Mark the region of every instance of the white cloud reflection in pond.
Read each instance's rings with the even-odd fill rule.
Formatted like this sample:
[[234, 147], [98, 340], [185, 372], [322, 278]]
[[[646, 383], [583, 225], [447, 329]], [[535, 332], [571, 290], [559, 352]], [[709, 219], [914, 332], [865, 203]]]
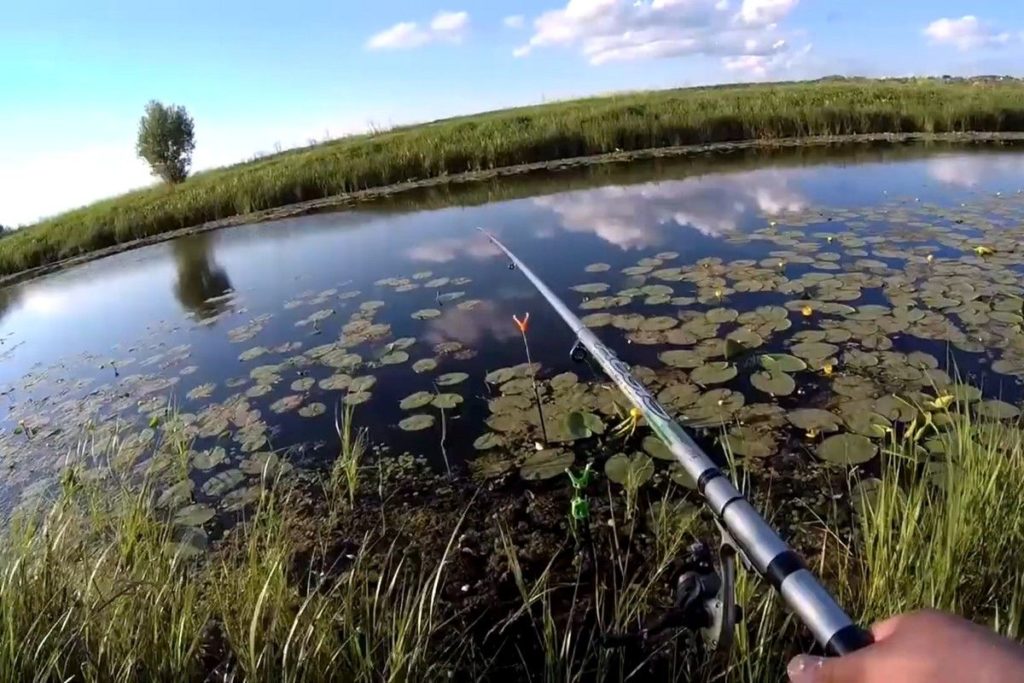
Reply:
[[441, 317], [431, 320], [424, 338], [432, 344], [448, 341], [457, 341], [470, 348], [479, 347], [482, 341], [489, 340], [503, 342], [518, 336], [518, 331], [510, 314], [502, 310], [493, 301], [485, 301], [466, 311], [453, 306], [444, 310]]
[[534, 203], [556, 213], [561, 227], [570, 232], [591, 233], [623, 250], [636, 250], [665, 245], [674, 237], [670, 232], [676, 228], [691, 228], [708, 237], [723, 237], [743, 227], [744, 221], [753, 215], [777, 216], [789, 211], [798, 211], [806, 207], [806, 199], [790, 183], [803, 172], [765, 170], [737, 174], [705, 176], [683, 180], [633, 186], [614, 186], [536, 198]]
[[947, 185], [965, 188], [974, 188], [1006, 176], [1019, 177], [1024, 171], [1024, 157], [1011, 155], [965, 155], [941, 155], [926, 161], [927, 173], [935, 181]]
[[481, 234], [474, 232], [471, 236], [464, 238], [448, 238], [436, 239], [416, 245], [405, 252], [407, 257], [414, 261], [428, 263], [445, 263], [450, 262], [461, 256], [467, 256], [479, 260], [500, 256], [500, 251]]

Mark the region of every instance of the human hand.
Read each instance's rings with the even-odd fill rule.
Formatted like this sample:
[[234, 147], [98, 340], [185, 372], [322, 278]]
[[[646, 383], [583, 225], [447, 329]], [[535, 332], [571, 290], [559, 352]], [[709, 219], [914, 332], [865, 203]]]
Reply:
[[875, 644], [841, 658], [824, 658], [801, 655], [791, 661], [787, 670], [792, 683], [1024, 683], [1024, 647], [983, 627], [963, 619], [935, 611], [927, 610], [897, 616], [878, 623], [871, 628]]

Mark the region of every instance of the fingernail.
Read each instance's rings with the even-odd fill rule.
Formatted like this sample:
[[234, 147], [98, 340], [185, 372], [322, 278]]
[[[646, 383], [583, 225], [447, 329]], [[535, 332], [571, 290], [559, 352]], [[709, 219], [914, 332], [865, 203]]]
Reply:
[[819, 674], [824, 664], [825, 658], [806, 655], [799, 655], [792, 659], [787, 668], [787, 672], [791, 683], [814, 683], [819, 680]]

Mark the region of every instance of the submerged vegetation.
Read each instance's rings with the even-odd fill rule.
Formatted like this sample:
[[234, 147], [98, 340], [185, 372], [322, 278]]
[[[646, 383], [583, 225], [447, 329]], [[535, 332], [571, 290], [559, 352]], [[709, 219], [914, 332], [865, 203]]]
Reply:
[[176, 186], [143, 189], [78, 209], [31, 226], [0, 242], [0, 274], [10, 274], [78, 255], [183, 228], [304, 201], [412, 181], [611, 152], [712, 143], [874, 133], [936, 133], [1024, 131], [1023, 85], [1016, 81], [984, 82], [828, 80], [816, 82], [700, 88], [625, 94], [498, 111], [335, 140], [196, 175]]

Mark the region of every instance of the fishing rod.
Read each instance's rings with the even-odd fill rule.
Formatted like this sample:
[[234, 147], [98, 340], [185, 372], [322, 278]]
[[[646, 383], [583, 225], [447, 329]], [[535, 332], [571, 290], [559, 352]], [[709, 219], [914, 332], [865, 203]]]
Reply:
[[700, 543], [691, 547], [677, 590], [676, 605], [672, 614], [657, 625], [657, 630], [681, 627], [699, 631], [715, 650], [723, 650], [730, 644], [738, 615], [734, 600], [736, 554], [770, 583], [788, 606], [810, 630], [819, 644], [834, 655], [845, 655], [872, 644], [871, 635], [853, 622], [828, 591], [809, 570], [800, 556], [788, 546], [715, 464], [669, 415], [645, 387], [630, 372], [629, 368], [521, 261], [493, 235], [480, 228], [481, 232], [510, 260], [509, 268], [520, 270], [572, 330], [577, 339], [570, 354], [577, 361], [589, 354], [642, 414], [649, 425], [696, 484], [698, 491], [714, 514], [722, 536], [720, 550], [720, 573], [714, 570], [710, 551]]

